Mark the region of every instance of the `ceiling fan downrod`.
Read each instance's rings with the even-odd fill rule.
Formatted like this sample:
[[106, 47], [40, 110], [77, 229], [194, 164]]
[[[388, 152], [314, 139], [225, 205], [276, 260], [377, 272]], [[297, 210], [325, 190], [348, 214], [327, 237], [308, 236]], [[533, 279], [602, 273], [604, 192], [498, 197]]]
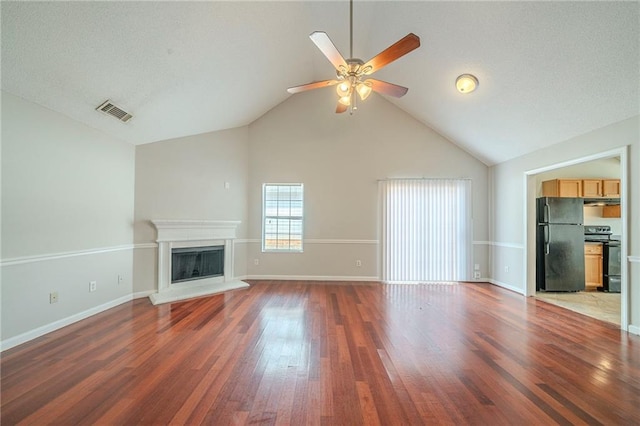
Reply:
[[353, 0], [350, 0], [350, 58], [353, 58]]

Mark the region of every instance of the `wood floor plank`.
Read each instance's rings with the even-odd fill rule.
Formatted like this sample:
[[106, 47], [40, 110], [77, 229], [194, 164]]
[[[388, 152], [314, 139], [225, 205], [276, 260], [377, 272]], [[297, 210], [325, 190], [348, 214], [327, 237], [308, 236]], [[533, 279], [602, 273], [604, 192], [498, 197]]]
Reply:
[[640, 424], [640, 337], [621, 332], [615, 326], [484, 283], [439, 283], [420, 285], [286, 281], [252, 281], [249, 289], [159, 306], [142, 299], [124, 304], [2, 353], [0, 364], [0, 422], [4, 425], [184, 424], [335, 425], [457, 424], [528, 425], [550, 424], [575, 425]]

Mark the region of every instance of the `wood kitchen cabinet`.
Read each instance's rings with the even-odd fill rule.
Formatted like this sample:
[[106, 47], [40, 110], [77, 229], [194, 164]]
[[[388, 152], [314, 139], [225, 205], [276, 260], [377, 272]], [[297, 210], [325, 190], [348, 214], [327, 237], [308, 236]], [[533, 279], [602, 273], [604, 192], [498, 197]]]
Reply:
[[603, 285], [603, 246], [599, 243], [585, 243], [584, 249], [585, 255], [585, 282], [587, 290], [592, 290]]
[[608, 206], [603, 206], [602, 215], [602, 217], [607, 218], [620, 218], [621, 216], [621, 206], [619, 205], [606, 205]]
[[602, 186], [602, 196], [606, 197], [615, 198], [620, 198], [620, 179], [604, 179]]
[[612, 198], [620, 198], [620, 179], [554, 179], [542, 182], [542, 196], [549, 197], [572, 197], [595, 198], [601, 197]]
[[582, 196], [587, 198], [596, 197], [601, 197], [603, 194], [603, 180], [599, 179], [582, 179]]
[[556, 179], [542, 182], [542, 196], [547, 197], [582, 197], [582, 180], [578, 179]]

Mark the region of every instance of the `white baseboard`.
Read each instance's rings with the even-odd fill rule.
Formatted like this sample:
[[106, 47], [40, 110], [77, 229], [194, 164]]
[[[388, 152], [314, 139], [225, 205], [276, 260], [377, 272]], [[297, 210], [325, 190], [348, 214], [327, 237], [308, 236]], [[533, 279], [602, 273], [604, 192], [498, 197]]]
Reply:
[[640, 335], [640, 326], [630, 325], [628, 327], [628, 332], [636, 335]]
[[0, 351], [4, 351], [11, 348], [37, 338], [46, 334], [87, 318], [114, 307], [132, 300], [132, 295], [126, 295], [119, 298], [101, 305], [97, 306], [51, 323], [7, 339], [0, 342]]
[[459, 282], [464, 283], [490, 283], [492, 279], [488, 278], [482, 277], [480, 278], [473, 278], [466, 280], [459, 281]]
[[132, 298], [133, 300], [147, 297], [151, 295], [152, 294], [156, 293], [156, 290], [148, 290], [144, 291], [138, 292], [133, 293]]
[[520, 294], [526, 296], [526, 294], [525, 290], [521, 289], [505, 283], [492, 279], [488, 279], [487, 281], [495, 285]]
[[240, 279], [244, 280], [246, 279], [263, 280], [288, 280], [311, 281], [373, 281], [377, 282], [381, 280], [376, 276], [313, 276], [275, 275], [249, 275]]

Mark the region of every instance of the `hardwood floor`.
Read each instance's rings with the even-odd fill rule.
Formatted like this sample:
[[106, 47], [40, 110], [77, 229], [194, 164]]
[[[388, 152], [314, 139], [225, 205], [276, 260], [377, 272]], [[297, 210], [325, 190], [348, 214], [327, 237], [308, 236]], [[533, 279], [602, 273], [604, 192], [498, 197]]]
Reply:
[[487, 284], [383, 285], [253, 281], [250, 289], [155, 307], [146, 299], [135, 300], [2, 353], [1, 365], [1, 425], [152, 424], [302, 424], [358, 425], [481, 424], [485, 425], [560, 424], [640, 424], [640, 337], [621, 332], [616, 326]]

